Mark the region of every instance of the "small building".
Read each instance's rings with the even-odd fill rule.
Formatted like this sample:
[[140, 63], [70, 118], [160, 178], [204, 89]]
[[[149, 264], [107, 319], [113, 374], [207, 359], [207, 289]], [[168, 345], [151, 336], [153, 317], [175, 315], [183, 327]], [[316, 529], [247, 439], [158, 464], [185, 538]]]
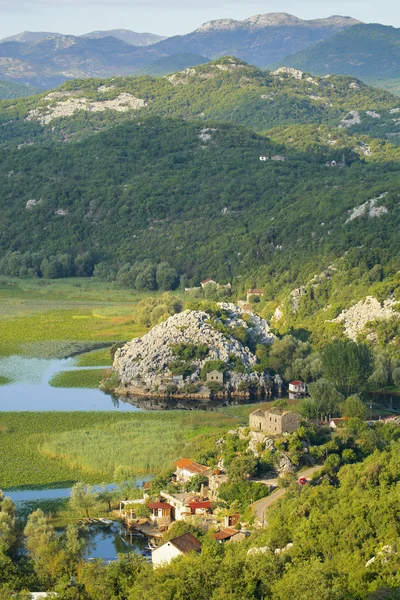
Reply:
[[158, 519], [162, 519], [166, 522], [172, 520], [172, 515], [173, 507], [169, 503], [165, 502], [152, 502], [147, 504], [147, 506], [151, 512], [150, 518], [152, 522], [157, 523]]
[[250, 414], [249, 421], [250, 428], [274, 435], [281, 435], [287, 433], [293, 433], [299, 428], [301, 421], [301, 417], [296, 413], [289, 411], [281, 410], [273, 407], [272, 409], [263, 411], [259, 409]]
[[259, 158], [260, 161], [262, 162], [266, 162], [268, 159], [269, 158], [265, 155], [261, 155]]
[[211, 278], [206, 278], [208, 279], [203, 280], [200, 284], [203, 289], [207, 286], [209, 285], [213, 285], [218, 286], [218, 284], [215, 280]]
[[217, 383], [223, 385], [224, 381], [224, 376], [223, 372], [218, 371], [214, 370], [207, 374], [207, 382], [212, 382]]
[[192, 515], [204, 515], [208, 514], [212, 512], [212, 505], [211, 501], [207, 500], [206, 500], [195, 499], [190, 502], [189, 501], [189, 505]]
[[226, 528], [212, 535], [212, 537], [218, 541], [219, 543], [223, 543], [233, 541], [237, 542], [246, 539], [246, 534], [233, 528]]
[[287, 159], [288, 158], [282, 155], [273, 155], [275, 156], [271, 156], [271, 160], [274, 161], [286, 161]]
[[248, 289], [246, 295], [247, 293], [247, 302], [249, 303], [252, 296], [254, 296], [260, 298], [264, 296], [264, 290], [262, 289]]
[[236, 524], [240, 522], [240, 518], [241, 518], [239, 513], [232, 513], [234, 514], [227, 515], [224, 520], [225, 529], [226, 528], [233, 528]]
[[185, 534], [180, 536], [169, 541], [152, 551], [152, 562], [154, 567], [157, 567], [170, 564], [173, 559], [193, 552], [200, 553], [202, 546], [201, 542], [190, 533]]
[[304, 396], [307, 392], [307, 388], [305, 383], [299, 380], [295, 380], [289, 383], [289, 399], [298, 399]]

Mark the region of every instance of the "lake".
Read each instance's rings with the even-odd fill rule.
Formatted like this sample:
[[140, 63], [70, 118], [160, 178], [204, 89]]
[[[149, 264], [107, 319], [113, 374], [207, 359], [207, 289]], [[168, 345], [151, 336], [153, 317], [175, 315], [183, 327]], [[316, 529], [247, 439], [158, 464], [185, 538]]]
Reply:
[[14, 383], [0, 387], [0, 411], [131, 411], [140, 410], [132, 404], [114, 398], [97, 389], [77, 388], [70, 389], [66, 388], [56, 388], [49, 385], [51, 377], [58, 372], [68, 370], [79, 370], [75, 365], [74, 358], [59, 360], [52, 360], [11, 356], [0, 360], [0, 374], [10, 378]]

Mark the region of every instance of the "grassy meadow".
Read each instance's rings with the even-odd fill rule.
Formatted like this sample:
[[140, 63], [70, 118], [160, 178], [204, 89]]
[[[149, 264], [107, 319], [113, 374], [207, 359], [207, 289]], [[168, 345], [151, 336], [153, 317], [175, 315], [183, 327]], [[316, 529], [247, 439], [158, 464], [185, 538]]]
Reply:
[[84, 412], [0, 412], [0, 488], [66, 487], [79, 480], [92, 484], [97, 483], [119, 481], [124, 476], [136, 476], [161, 473], [182, 456], [193, 456], [199, 444], [203, 445], [217, 435], [234, 427], [238, 424], [248, 422], [248, 413], [255, 409], [255, 405], [243, 407], [231, 407], [228, 411], [210, 412], [175, 411], [146, 413]]

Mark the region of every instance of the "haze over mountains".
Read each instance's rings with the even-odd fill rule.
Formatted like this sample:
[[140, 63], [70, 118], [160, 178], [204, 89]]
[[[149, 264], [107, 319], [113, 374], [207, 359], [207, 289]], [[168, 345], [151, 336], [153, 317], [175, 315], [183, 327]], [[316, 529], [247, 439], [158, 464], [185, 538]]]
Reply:
[[[316, 43], [330, 38], [337, 33], [358, 23], [354, 18], [337, 16], [321, 19], [306, 21], [285, 13], [273, 13], [264, 15], [256, 15], [243, 21], [225, 19], [206, 23], [192, 33], [165, 39], [149, 34], [138, 34], [125, 30], [114, 30], [102, 32], [94, 32], [80, 36], [53, 34], [27, 32], [6, 38], [0, 45], [0, 79], [46, 88], [54, 87], [66, 79], [92, 77], [107, 77], [115, 75], [131, 75], [145, 72], [148, 66], [150, 73], [154, 72], [153, 64], [168, 57], [180, 56], [178, 61], [168, 60], [166, 69], [172, 72], [192, 65], [190, 56], [203, 57], [207, 60], [214, 59], [227, 55], [233, 55], [261, 67], [277, 61], [282, 61], [287, 56], [310, 47]], [[182, 60], [182, 56], [187, 56], [187, 62]], [[156, 73], [162, 73], [156, 65]], [[193, 64], [199, 64], [197, 59]]]
[[[166, 37], [150, 33], [139, 33], [125, 29], [113, 29], [115, 30], [95, 31], [75, 37], [98, 39], [109, 37], [114, 37], [123, 41], [131, 45], [140, 46], [147, 46], [162, 40]], [[62, 33], [40, 32], [31, 32], [25, 31], [18, 34], [1, 39], [0, 43], [17, 41], [15, 42], [30, 42], [41, 41], [47, 38], [58, 37], [58, 38], [66, 36]]]

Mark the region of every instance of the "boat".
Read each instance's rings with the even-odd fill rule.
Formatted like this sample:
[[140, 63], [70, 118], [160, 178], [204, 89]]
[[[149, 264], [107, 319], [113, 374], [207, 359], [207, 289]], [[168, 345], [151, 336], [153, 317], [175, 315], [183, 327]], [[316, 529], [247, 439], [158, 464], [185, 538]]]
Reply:
[[103, 517], [98, 519], [99, 522], [105, 525], [110, 526], [114, 524], [114, 521], [111, 520]]

